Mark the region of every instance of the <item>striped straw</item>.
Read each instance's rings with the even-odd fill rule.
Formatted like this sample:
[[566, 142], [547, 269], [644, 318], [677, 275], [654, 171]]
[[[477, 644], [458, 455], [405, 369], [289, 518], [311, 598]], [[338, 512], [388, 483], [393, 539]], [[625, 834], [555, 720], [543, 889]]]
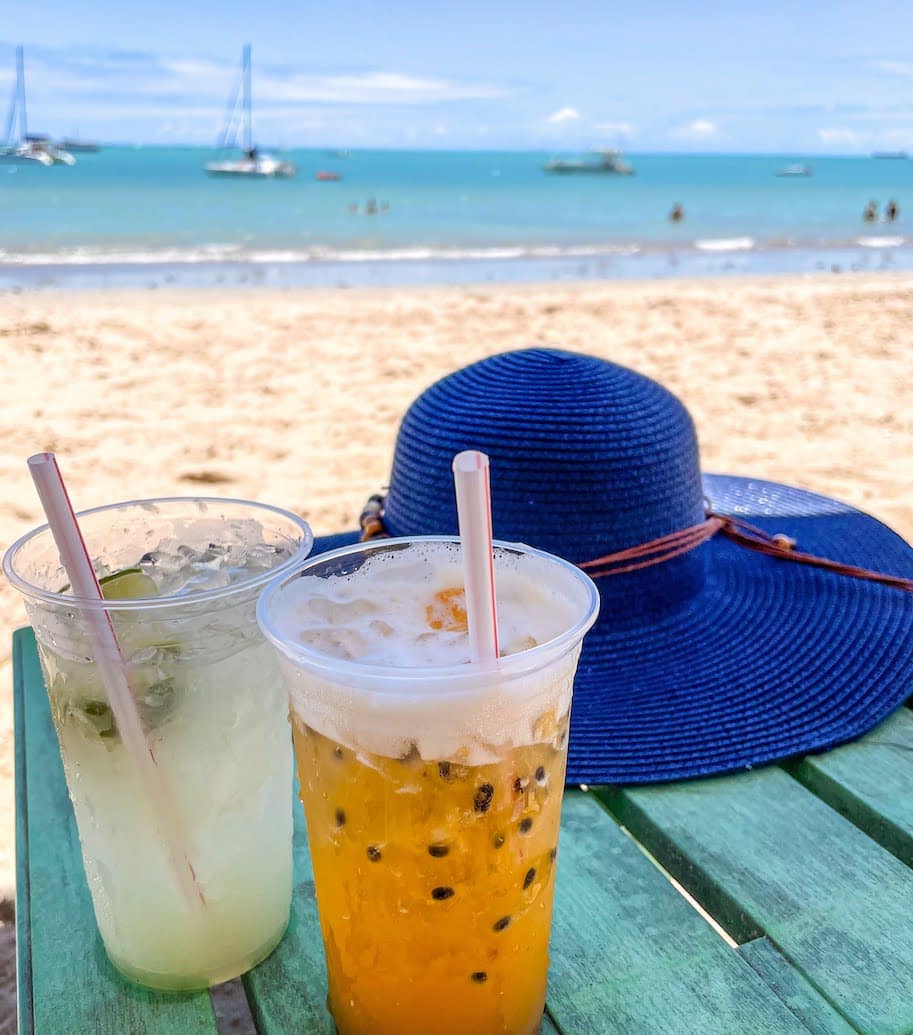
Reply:
[[[85, 607], [83, 613], [91, 633], [94, 657], [121, 739], [149, 802], [177, 884], [190, 906], [194, 909], [205, 907], [205, 899], [192, 864], [184, 848], [173, 800], [148, 739], [128, 681], [126, 666], [109, 611], [103, 608]], [[54, 454], [40, 453], [29, 458], [27, 463], [72, 589], [75, 604], [80, 599], [102, 602], [104, 598]]]
[[488, 455], [478, 451], [468, 450], [455, 455], [452, 466], [453, 470], [463, 562], [468, 630], [472, 663], [496, 661], [499, 655], [492, 538], [491, 502]]

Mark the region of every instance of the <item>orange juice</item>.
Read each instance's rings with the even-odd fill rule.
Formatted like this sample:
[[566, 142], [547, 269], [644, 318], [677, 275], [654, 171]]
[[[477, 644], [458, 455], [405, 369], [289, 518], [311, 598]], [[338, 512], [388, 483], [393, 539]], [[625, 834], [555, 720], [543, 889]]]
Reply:
[[546, 742], [505, 751], [499, 761], [475, 767], [446, 759], [425, 761], [415, 751], [399, 758], [357, 754], [295, 720], [294, 736], [329, 973], [329, 1005], [341, 1035], [435, 1031], [527, 1035], [538, 1031], [545, 999], [550, 924], [566, 753], [566, 723]]
[[303, 572], [267, 589], [257, 616], [276, 648], [290, 694], [294, 740], [328, 970], [328, 1004], [340, 1035], [527, 1035], [539, 1032], [545, 999], [549, 940], [573, 676], [583, 634], [595, 617], [597, 596], [589, 579], [569, 564], [525, 547], [497, 547], [496, 572], [501, 642], [509, 654], [491, 665], [469, 665], [457, 543], [389, 540], [343, 550], [309, 562]]

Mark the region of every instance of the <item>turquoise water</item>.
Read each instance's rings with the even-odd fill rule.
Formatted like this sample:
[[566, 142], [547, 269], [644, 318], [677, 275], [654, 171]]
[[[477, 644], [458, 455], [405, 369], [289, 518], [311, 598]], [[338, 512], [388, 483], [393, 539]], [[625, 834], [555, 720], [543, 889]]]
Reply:
[[[292, 180], [210, 179], [202, 165], [216, 155], [208, 149], [111, 148], [94, 155], [78, 155], [76, 167], [0, 166], [0, 285], [37, 278], [138, 277], [167, 269], [171, 277], [204, 279], [242, 268], [255, 277], [314, 281], [405, 280], [527, 279], [569, 275], [652, 275], [666, 273], [913, 265], [913, 161], [789, 156], [627, 156], [637, 171], [635, 177], [546, 175], [540, 167], [549, 155], [522, 153], [355, 151], [342, 158], [320, 151], [294, 151], [284, 154], [299, 166]], [[893, 197], [901, 210], [897, 222], [862, 223], [861, 212], [871, 198], [882, 208]], [[778, 178], [775, 171], [798, 160], [813, 166], [810, 178]], [[674, 202], [684, 206], [685, 221], [675, 225], [666, 218]], [[341, 182], [317, 182], [314, 173], [323, 169], [341, 173]], [[364, 212], [369, 198], [377, 202], [377, 214]]]

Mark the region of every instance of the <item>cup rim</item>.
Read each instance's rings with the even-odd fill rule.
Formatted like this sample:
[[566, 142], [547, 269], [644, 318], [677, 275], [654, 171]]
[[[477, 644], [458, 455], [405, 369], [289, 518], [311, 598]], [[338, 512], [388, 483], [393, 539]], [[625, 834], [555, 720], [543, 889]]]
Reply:
[[7, 579], [24, 597], [57, 606], [64, 605], [84, 610], [127, 611], [194, 605], [210, 602], [263, 586], [270, 581], [287, 573], [289, 569], [305, 561], [313, 546], [314, 536], [309, 524], [296, 514], [272, 504], [232, 497], [192, 496], [171, 496], [121, 501], [79, 511], [76, 515], [78, 519], [121, 508], [149, 507], [167, 504], [239, 505], [281, 516], [299, 529], [302, 536], [301, 542], [291, 556], [275, 567], [229, 585], [195, 593], [113, 600], [101, 600], [47, 590], [28, 581], [15, 570], [14, 564], [18, 554], [31, 541], [50, 531], [49, 523], [45, 523], [20, 537], [8, 548], [2, 559], [2, 570]]
[[295, 570], [272, 578], [258, 599], [256, 612], [257, 620], [265, 637], [289, 660], [303, 662], [308, 671], [347, 685], [369, 680], [373, 687], [395, 686], [400, 689], [409, 684], [429, 681], [459, 684], [496, 676], [499, 680], [512, 678], [544, 667], [551, 660], [561, 656], [582, 640], [598, 617], [600, 597], [595, 583], [582, 569], [560, 557], [522, 543], [494, 540], [492, 546], [498, 549], [536, 556], [560, 567], [580, 584], [588, 597], [581, 616], [572, 626], [551, 639], [525, 650], [485, 663], [406, 667], [372, 664], [336, 658], [281, 638], [268, 613], [269, 604], [287, 585], [317, 564], [362, 551], [406, 544], [428, 542], [460, 544], [460, 536], [402, 536], [359, 542], [317, 555]]

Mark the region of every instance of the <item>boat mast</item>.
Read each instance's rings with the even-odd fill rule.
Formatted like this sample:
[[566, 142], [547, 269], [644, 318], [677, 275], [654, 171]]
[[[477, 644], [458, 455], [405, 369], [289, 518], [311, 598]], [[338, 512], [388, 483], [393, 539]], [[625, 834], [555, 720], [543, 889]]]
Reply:
[[24, 55], [23, 48], [21, 45], [17, 47], [17, 80], [19, 95], [19, 118], [20, 138], [24, 140], [28, 135], [26, 105], [25, 80], [24, 71]]
[[23, 47], [19, 45], [16, 49], [16, 80], [10, 104], [6, 130], [6, 144], [11, 145], [14, 141], [14, 129], [18, 121], [19, 135], [18, 140], [23, 140], [27, 135], [27, 125], [25, 92], [24, 69]]
[[252, 105], [251, 90], [251, 46], [248, 44], [244, 46], [242, 63], [244, 119], [244, 148], [249, 153], [252, 149], [252, 124], [251, 109]]

